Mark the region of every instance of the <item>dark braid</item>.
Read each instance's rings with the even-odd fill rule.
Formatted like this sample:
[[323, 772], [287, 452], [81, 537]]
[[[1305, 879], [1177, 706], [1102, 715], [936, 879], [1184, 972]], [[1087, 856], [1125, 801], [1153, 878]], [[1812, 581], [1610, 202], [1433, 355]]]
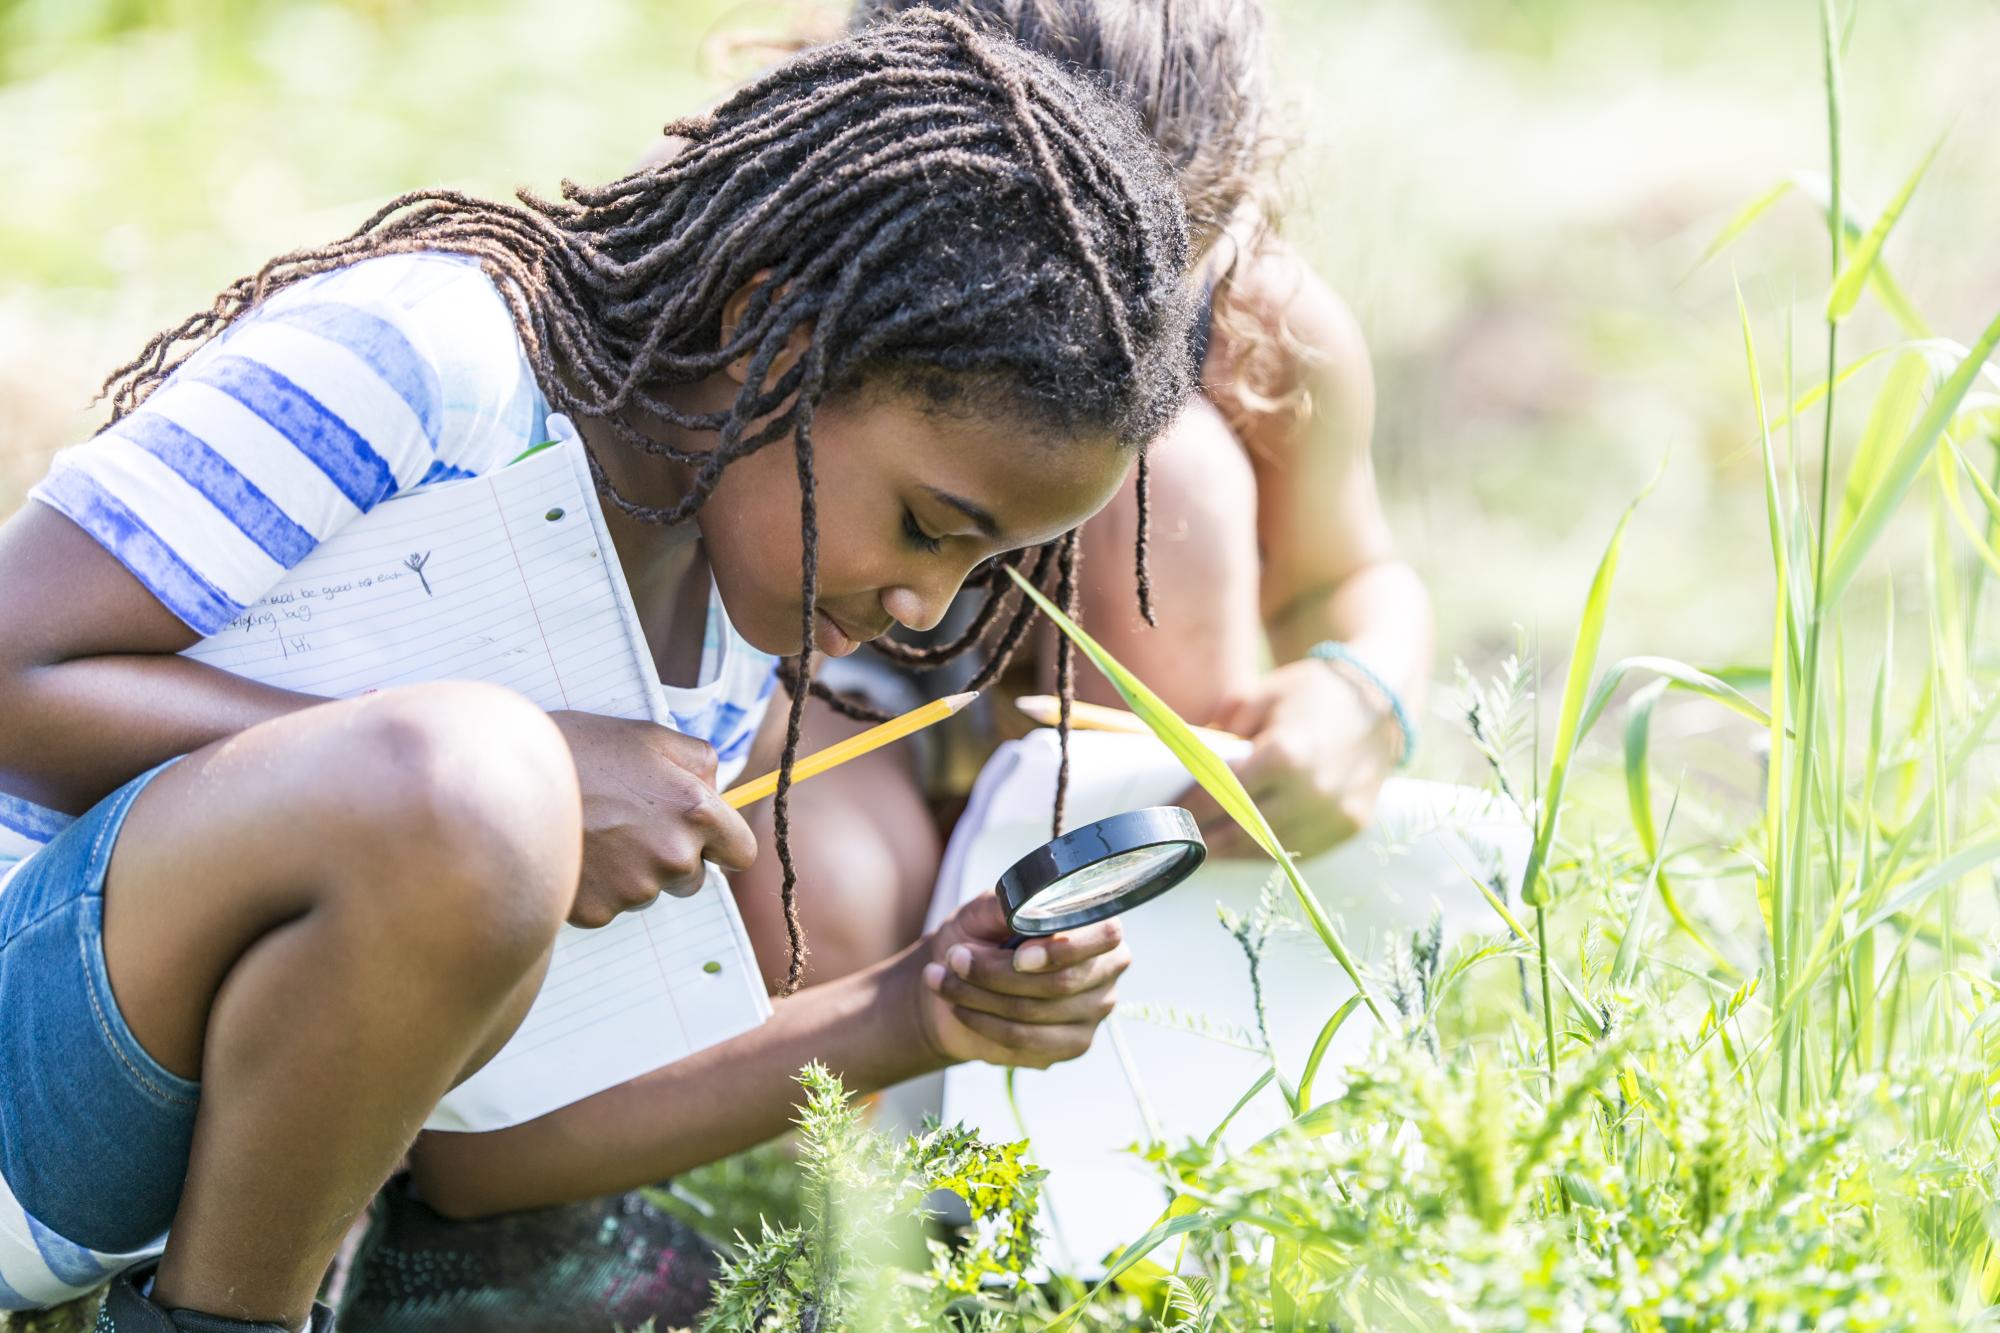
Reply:
[[1139, 607], [1143, 618], [1149, 626], [1157, 627], [1157, 619], [1153, 603], [1149, 564], [1150, 501], [1149, 496], [1149, 455], [1142, 451], [1137, 465], [1136, 486], [1137, 524], [1135, 542], [1135, 570]]
[[[783, 874], [782, 904], [788, 940], [788, 971], [783, 993], [792, 994], [802, 982], [808, 953], [796, 898], [796, 872], [789, 840], [789, 795], [808, 690], [794, 690], [790, 697], [786, 744], [774, 800], [774, 831]], [[818, 583], [818, 531], [810, 424], [801, 422], [795, 437], [796, 474], [801, 490], [802, 553], [804, 597], [802, 606], [801, 645], [796, 667], [800, 680], [811, 682], [815, 606]]]
[[[1071, 718], [1074, 701], [1074, 645], [1068, 635], [1057, 636], [1057, 685], [1059, 701], [1058, 734], [1060, 757], [1052, 820], [1052, 836], [1060, 836], [1063, 831], [1069, 782]], [[1060, 578], [1056, 600], [1063, 613], [1074, 620], [1078, 612], [1079, 589], [1076, 573], [1081, 557], [1079, 532], [1073, 529], [1061, 541], [1059, 547]]]
[[[443, 251], [476, 258], [508, 304], [525, 354], [552, 410], [603, 421], [610, 439], [682, 465], [686, 491], [667, 507], [644, 506], [617, 491], [594, 454], [588, 459], [598, 490], [623, 513], [652, 524], [682, 524], [705, 503], [727, 465], [777, 440], [792, 440], [802, 501], [802, 647], [786, 672], [793, 696], [774, 812], [791, 954], [786, 990], [799, 984], [805, 959], [789, 840], [791, 777], [812, 679], [818, 564], [812, 423], [822, 400], [884, 387], [941, 412], [979, 411], [1031, 421], [1056, 439], [1105, 435], [1141, 447], [1170, 421], [1191, 388], [1186, 222], [1171, 173], [1129, 109], [1045, 59], [938, 12], [921, 11], [794, 57], [703, 114], [666, 126], [686, 147], [670, 160], [599, 187], [565, 182], [553, 201], [523, 191], [514, 205], [435, 188], [401, 195], [340, 241], [280, 256], [222, 291], [210, 307], [155, 337], [106, 383], [114, 421], [134, 411], [206, 341], [268, 296], [315, 276], [377, 256]], [[972, 648], [1005, 620], [978, 685], [994, 679], [1032, 624], [1033, 605], [995, 581], [978, 623], [947, 650], [889, 649], [915, 664]], [[706, 380], [741, 362], [741, 388], [725, 410], [692, 413], [667, 401], [665, 390]], [[714, 435], [709, 449], [663, 444], [641, 428], [648, 419]], [[1031, 557], [1038, 583], [1060, 558], [1066, 587], [1074, 583], [1073, 535]], [[741, 292], [748, 298], [725, 340], [724, 309]]]

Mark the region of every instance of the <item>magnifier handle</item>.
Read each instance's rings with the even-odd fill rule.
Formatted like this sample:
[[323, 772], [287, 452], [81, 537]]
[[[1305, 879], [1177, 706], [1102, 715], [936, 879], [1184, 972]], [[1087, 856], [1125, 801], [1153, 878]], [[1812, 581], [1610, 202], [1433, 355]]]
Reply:
[[1001, 947], [1009, 951], [1014, 951], [1033, 937], [1020, 934], [1014, 934], [1009, 937]]

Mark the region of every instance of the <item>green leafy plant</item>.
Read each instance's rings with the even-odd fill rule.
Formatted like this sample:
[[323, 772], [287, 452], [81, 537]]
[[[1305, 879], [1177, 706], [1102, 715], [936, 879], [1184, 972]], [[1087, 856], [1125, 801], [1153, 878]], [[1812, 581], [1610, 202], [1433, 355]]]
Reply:
[[[934, 1124], [900, 1142], [870, 1131], [837, 1078], [815, 1063], [798, 1076], [808, 1096], [797, 1127], [802, 1220], [793, 1226], [763, 1222], [755, 1240], [737, 1237], [737, 1254], [725, 1260], [714, 1303], [701, 1326], [703, 1333], [818, 1333], [841, 1329], [975, 1328], [1008, 1308], [1034, 1258], [1039, 1172], [1023, 1159], [1024, 1144], [988, 1145], [963, 1128], [944, 1129]], [[926, 1233], [931, 1197], [942, 1190], [960, 1198], [972, 1223], [953, 1244]]]

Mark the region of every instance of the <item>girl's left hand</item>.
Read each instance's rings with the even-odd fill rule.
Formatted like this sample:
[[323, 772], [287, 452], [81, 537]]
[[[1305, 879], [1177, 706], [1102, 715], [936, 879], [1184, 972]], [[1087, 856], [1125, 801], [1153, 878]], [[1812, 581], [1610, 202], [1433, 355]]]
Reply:
[[[1303, 660], [1283, 665], [1262, 678], [1248, 694], [1224, 706], [1213, 725], [1252, 739], [1254, 750], [1235, 767], [1238, 775], [1287, 850], [1307, 858], [1337, 845], [1370, 823], [1383, 781], [1395, 770], [1401, 737], [1394, 719], [1354, 681], [1317, 660]], [[1246, 833], [1197, 785], [1177, 801], [1194, 813], [1214, 856], [1261, 855]]]
[[1043, 1068], [1081, 1055], [1089, 1048], [1097, 1027], [1116, 1008], [1114, 985], [1131, 961], [1115, 919], [1052, 936], [1031, 938], [1013, 951], [1003, 947], [1011, 935], [996, 897], [984, 894], [967, 904], [916, 946], [923, 965], [917, 1000], [922, 1028], [936, 1055], [949, 1064], [972, 1060]]

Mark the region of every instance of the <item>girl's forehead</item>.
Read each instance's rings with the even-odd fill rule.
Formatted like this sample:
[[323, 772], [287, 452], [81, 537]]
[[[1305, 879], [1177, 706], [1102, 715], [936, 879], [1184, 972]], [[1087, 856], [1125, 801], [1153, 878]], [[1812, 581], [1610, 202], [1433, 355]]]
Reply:
[[901, 478], [903, 485], [978, 528], [986, 538], [1010, 547], [1034, 544], [1057, 537], [1108, 502], [1137, 456], [1109, 435], [1063, 433], [1020, 416], [998, 417], [969, 413], [944, 413], [886, 399], [876, 405], [894, 415], [868, 434], [885, 443], [893, 439], [892, 457], [884, 460]]

